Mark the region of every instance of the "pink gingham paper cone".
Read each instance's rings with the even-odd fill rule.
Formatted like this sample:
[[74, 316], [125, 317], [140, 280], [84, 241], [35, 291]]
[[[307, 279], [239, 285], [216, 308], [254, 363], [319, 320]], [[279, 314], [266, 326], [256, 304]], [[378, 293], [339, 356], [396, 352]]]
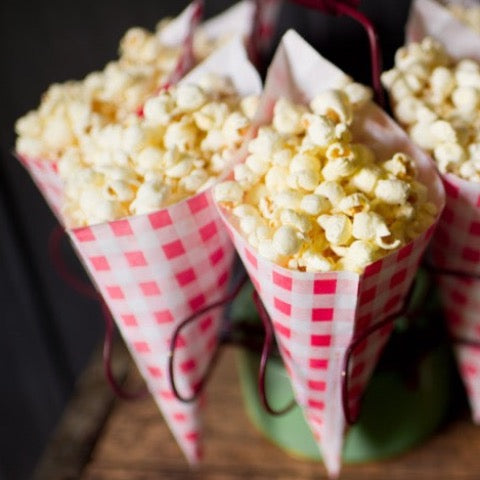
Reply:
[[[350, 272], [312, 273], [293, 271], [281, 267], [258, 255], [237, 230], [234, 218], [220, 208], [222, 216], [242, 260], [271, 318], [282, 357], [291, 380], [296, 400], [301, 407], [320, 449], [328, 472], [333, 477], [338, 475], [341, 463], [341, 454], [346, 423], [342, 405], [342, 372], [346, 350], [354, 337], [398, 310], [401, 306], [416, 273], [420, 259], [434, 230], [433, 226], [411, 243], [370, 265], [362, 275]], [[289, 31], [284, 36], [269, 70], [258, 116], [259, 124], [270, 123], [275, 101], [281, 96], [300, 103], [308, 102], [316, 93], [336, 85], [345, 75], [316, 52], [295, 32]], [[354, 139], [369, 145], [381, 159], [401, 150], [412, 156], [416, 163], [420, 180], [428, 186], [432, 201], [442, 211], [444, 199], [441, 183], [429, 158], [413, 145], [403, 131], [379, 108], [371, 103], [356, 114], [353, 127]], [[349, 408], [355, 410], [392, 328], [391, 323], [370, 336], [354, 350], [349, 369]]]
[[[169, 348], [173, 333], [182, 320], [201, 308], [220, 299], [225, 293], [229, 282], [234, 248], [213, 203], [210, 189], [188, 199], [156, 212], [76, 229], [67, 229], [78, 255], [108, 306], [137, 365], [185, 456], [192, 463], [198, 462], [201, 454], [201, 408], [204, 402], [183, 403], [174, 396], [168, 374]], [[217, 309], [201, 316], [181, 333], [176, 344], [175, 367], [176, 384], [183, 397], [189, 397], [194, 393], [215, 350], [223, 310]], [[194, 83], [208, 71], [230, 77], [238, 93], [242, 96], [261, 93], [261, 82], [256, 71], [249, 61], [241, 39], [235, 38], [194, 69], [181, 82]], [[39, 182], [39, 187], [46, 196], [45, 183]]]
[[437, 276], [441, 298], [449, 330], [453, 339], [458, 366], [467, 391], [474, 421], [480, 425], [480, 279], [474, 277], [468, 278], [468, 275], [476, 276], [480, 275], [480, 184], [467, 181], [450, 174], [442, 175], [446, 193], [446, 207], [441, 217], [437, 231], [432, 239], [431, 252], [431, 260], [435, 267], [462, 273], [467, 276], [442, 274]]
[[[431, 251], [431, 260], [435, 267], [460, 272], [469, 275], [480, 275], [480, 184], [467, 181], [451, 174], [441, 174], [446, 193], [446, 207], [440, 219], [438, 228], [432, 240]], [[447, 275], [437, 275], [438, 283], [449, 330], [453, 338], [455, 352], [459, 369], [465, 384], [475, 423], [480, 424], [480, 347], [474, 343], [480, 343], [480, 305], [477, 299], [480, 298], [480, 280], [463, 276]], [[420, 40], [425, 36], [431, 36], [442, 42], [451, 57], [458, 61], [463, 58], [470, 58], [480, 61], [480, 35], [455, 17], [447, 8], [432, 0], [416, 0], [412, 6], [407, 27], [407, 42]]]

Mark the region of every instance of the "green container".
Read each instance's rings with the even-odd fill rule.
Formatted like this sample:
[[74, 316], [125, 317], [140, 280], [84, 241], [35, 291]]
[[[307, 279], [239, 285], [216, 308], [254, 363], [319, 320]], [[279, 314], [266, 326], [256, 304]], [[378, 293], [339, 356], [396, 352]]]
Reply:
[[[439, 426], [445, 417], [450, 401], [450, 390], [452, 378], [452, 363], [450, 351], [443, 341], [431, 342], [431, 319], [419, 318], [414, 329], [399, 321], [365, 393], [358, 422], [347, 431], [342, 460], [349, 463], [379, 460], [400, 454], [416, 446], [432, 434]], [[320, 453], [299, 406], [280, 416], [271, 415], [265, 411], [261, 403], [258, 388], [259, 354], [240, 350], [237, 357], [244, 400], [247, 412], [254, 425], [271, 441], [293, 455], [316, 460], [321, 460]], [[266, 390], [270, 403], [274, 409], [280, 409], [290, 402], [293, 396], [290, 381], [279, 357], [272, 357], [269, 361], [266, 378]], [[239, 312], [247, 315], [251, 319], [255, 314], [248, 302], [249, 294], [248, 290], [233, 310], [234, 317], [240, 317]], [[411, 359], [410, 372], [399, 371], [398, 366], [402, 362], [390, 362], [399, 353]], [[433, 332], [441, 330], [441, 322], [436, 318]], [[413, 337], [410, 330], [415, 330]]]

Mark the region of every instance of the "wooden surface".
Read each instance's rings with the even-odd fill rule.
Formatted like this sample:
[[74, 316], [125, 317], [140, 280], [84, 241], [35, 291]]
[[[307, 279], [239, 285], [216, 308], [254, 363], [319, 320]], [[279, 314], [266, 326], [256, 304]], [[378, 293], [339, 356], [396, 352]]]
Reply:
[[[309, 480], [326, 478], [322, 464], [292, 458], [266, 440], [254, 428], [247, 418], [243, 407], [234, 360], [233, 351], [226, 349], [208, 387], [210, 399], [207, 406], [205, 423], [206, 451], [204, 464], [195, 471], [189, 469], [154, 403], [150, 398], [135, 402], [116, 401], [111, 405], [103, 423], [101, 414], [96, 417], [97, 439], [89, 459], [84, 457], [86, 449], [82, 449], [84, 464], [78, 476], [64, 466], [72, 461], [72, 456], [58, 454], [45, 463], [49, 464], [48, 476], [43, 477], [51, 480], [77, 478], [84, 480], [241, 480]], [[403, 456], [383, 462], [344, 466], [340, 478], [344, 480], [411, 480], [424, 479], [447, 480], [480, 480], [480, 427], [473, 426], [465, 413], [458, 419], [450, 422], [421, 446]], [[62, 443], [64, 451], [69, 440], [64, 433], [69, 429], [61, 426], [62, 437], [56, 448]], [[128, 383], [138, 386], [141, 380], [133, 369]], [[75, 415], [89, 415], [84, 403], [83, 412], [77, 408]], [[52, 472], [56, 461], [58, 475]], [[52, 447], [45, 455], [52, 457]], [[67, 419], [73, 412], [66, 412]]]

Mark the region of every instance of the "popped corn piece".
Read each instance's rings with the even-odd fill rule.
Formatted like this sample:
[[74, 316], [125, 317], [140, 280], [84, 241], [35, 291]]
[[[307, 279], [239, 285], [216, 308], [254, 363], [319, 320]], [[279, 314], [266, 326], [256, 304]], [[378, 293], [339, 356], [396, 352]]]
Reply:
[[272, 240], [268, 239], [269, 240], [263, 240], [258, 242], [258, 253], [265, 258], [270, 261], [278, 263], [280, 259], [280, 255], [274, 247]]
[[353, 114], [353, 110], [347, 94], [340, 90], [329, 89], [322, 92], [315, 96], [313, 100], [310, 102], [310, 106], [313, 112], [318, 115], [326, 116], [335, 123], [344, 123], [349, 124], [352, 122]]
[[457, 142], [457, 135], [455, 130], [449, 122], [442, 120], [437, 120], [430, 125], [430, 130], [434, 138], [437, 143], [444, 142], [448, 142], [453, 143]]
[[259, 103], [259, 97], [255, 95], [250, 95], [242, 99], [240, 103], [240, 107], [242, 112], [249, 120], [253, 120], [254, 117], [258, 109]]
[[323, 214], [318, 217], [317, 222], [322, 227], [325, 232], [325, 236], [328, 241], [335, 245], [344, 245], [348, 243], [352, 236], [352, 224], [350, 220], [346, 215], [342, 214], [327, 215]]
[[320, 180], [320, 174], [317, 170], [309, 169], [292, 173], [287, 176], [287, 184], [290, 188], [295, 189], [302, 189], [308, 191], [314, 191], [319, 184]]
[[105, 184], [102, 190], [104, 198], [111, 200], [116, 200], [120, 202], [131, 202], [135, 197], [135, 191], [134, 186], [130, 183], [123, 180], [111, 179], [106, 180]]
[[327, 272], [332, 271], [334, 266], [331, 261], [320, 253], [307, 248], [302, 254], [298, 260], [298, 265], [304, 267], [307, 272]]
[[345, 196], [345, 192], [343, 188], [339, 183], [332, 181], [324, 181], [315, 189], [314, 193], [322, 196], [327, 198], [334, 207], [339, 201]]
[[269, 193], [266, 187], [263, 183], [258, 183], [245, 192], [245, 202], [254, 205], [259, 205], [264, 198], [268, 197]]
[[390, 88], [390, 93], [396, 102], [397, 102], [404, 98], [408, 96], [412, 96], [412, 90], [406, 81], [403, 74], [394, 81]]
[[265, 176], [265, 184], [268, 190], [272, 193], [278, 193], [288, 189], [287, 179], [289, 172], [286, 168], [276, 165], [271, 166]]
[[267, 127], [260, 127], [257, 135], [254, 139], [250, 141], [248, 145], [248, 149], [249, 153], [253, 154], [257, 154], [267, 158], [271, 156], [278, 148], [281, 139], [280, 135], [271, 128]]
[[375, 194], [377, 198], [390, 205], [398, 204], [402, 204], [406, 202], [410, 191], [410, 185], [402, 180], [392, 179], [388, 179], [386, 180], [379, 180], [375, 189]]
[[133, 162], [137, 171], [143, 173], [149, 170], [161, 168], [164, 152], [160, 148], [152, 146], [148, 146], [141, 150], [137, 155], [133, 157]]
[[462, 112], [471, 113], [475, 111], [478, 106], [480, 98], [480, 94], [478, 89], [473, 87], [457, 87], [452, 93], [452, 101], [455, 106], [458, 110]]
[[202, 187], [209, 178], [209, 174], [205, 169], [201, 168], [194, 168], [186, 177], [180, 178], [179, 182], [179, 186], [189, 192], [199, 192], [202, 188]]
[[245, 163], [248, 168], [258, 176], [264, 175], [268, 170], [270, 166], [270, 163], [267, 157], [262, 156], [257, 154], [252, 154], [246, 157]]
[[336, 181], [341, 179], [352, 175], [356, 171], [358, 167], [358, 163], [355, 159], [351, 159], [347, 157], [340, 157], [329, 160], [323, 168], [321, 172], [326, 181]]
[[174, 96], [177, 106], [181, 111], [188, 112], [192, 111], [197, 110], [203, 106], [207, 100], [206, 96], [203, 91], [199, 86], [192, 84], [188, 84], [184, 83], [178, 85], [175, 91]]
[[[240, 203], [242, 201], [244, 193], [242, 188], [234, 181], [227, 181], [217, 184], [214, 190], [214, 197], [217, 202], [230, 202], [234, 204]], [[254, 204], [256, 202], [248, 202]]]
[[455, 80], [454, 76], [448, 67], [440, 66], [434, 69], [431, 74], [430, 82], [430, 86], [432, 94], [432, 101], [435, 103], [441, 103], [445, 101], [449, 96], [455, 87]]
[[376, 259], [377, 248], [369, 242], [361, 240], [355, 240], [349, 247], [346, 253], [340, 262], [341, 265], [344, 269], [356, 272], [361, 273], [365, 267]]
[[421, 100], [416, 97], [412, 96], [407, 96], [400, 99], [394, 107], [395, 117], [402, 123], [408, 125], [415, 123], [418, 119], [418, 113], [423, 104]]
[[314, 194], [304, 195], [300, 203], [300, 210], [310, 215], [317, 215], [328, 212], [331, 208], [331, 204], [329, 200], [325, 197], [320, 195]]
[[241, 217], [250, 216], [258, 216], [259, 214], [258, 210], [253, 206], [248, 204], [240, 204], [233, 208], [232, 211], [233, 215], [234, 215], [241, 218]]
[[397, 153], [392, 156], [392, 158], [384, 162], [382, 166], [388, 172], [394, 175], [398, 178], [402, 179], [408, 176], [413, 176], [415, 172], [413, 167], [412, 160], [408, 156], [403, 153]]
[[301, 245], [301, 239], [297, 230], [291, 226], [287, 225], [283, 225], [277, 229], [273, 235], [272, 242], [272, 246], [275, 252], [279, 255], [285, 256], [289, 256], [295, 254], [299, 249]]
[[281, 212], [280, 216], [280, 220], [283, 225], [290, 225], [302, 233], [306, 233], [310, 231], [312, 227], [311, 223], [307, 216], [301, 214], [291, 209], [286, 209]]
[[300, 192], [293, 190], [286, 190], [284, 191], [272, 196], [273, 203], [275, 204], [277, 208], [286, 209], [299, 210], [302, 199], [302, 195]]
[[333, 121], [328, 118], [308, 113], [302, 117], [302, 122], [306, 128], [308, 141], [314, 146], [327, 146], [336, 139], [335, 132], [335, 125]]
[[457, 143], [442, 143], [434, 148], [434, 157], [437, 162], [439, 170], [443, 173], [445, 173], [449, 170], [451, 166], [456, 165], [466, 160], [466, 154], [462, 146]]
[[381, 171], [379, 167], [374, 165], [372, 166], [366, 166], [361, 168], [352, 176], [351, 183], [353, 186], [357, 188], [364, 193], [368, 194], [372, 194], [381, 175]]
[[120, 201], [105, 199], [100, 189], [96, 188], [86, 188], [81, 192], [79, 199], [79, 206], [87, 220], [88, 224], [95, 224], [113, 220], [125, 215], [127, 213]]
[[292, 157], [290, 161], [289, 169], [290, 173], [294, 173], [303, 171], [307, 170], [318, 171], [320, 170], [320, 162], [319, 158], [312, 155], [304, 154], [297, 154]]
[[382, 216], [377, 213], [364, 211], [364, 212], [356, 213], [353, 217], [352, 234], [355, 239], [364, 240], [373, 240], [378, 237], [383, 237], [387, 236], [391, 233], [386, 224]]
[[[244, 163], [241, 163], [234, 166], [234, 179], [240, 184], [242, 188], [246, 189], [254, 184], [259, 179], [259, 175], [253, 171]], [[272, 188], [267, 185], [267, 188], [271, 189]]]
[[433, 135], [430, 123], [419, 122], [411, 126], [409, 132], [410, 136], [414, 142], [422, 148], [429, 150], [433, 150], [438, 142], [437, 138]]
[[202, 88], [205, 92], [210, 93], [216, 95], [230, 95], [235, 94], [235, 89], [232, 82], [229, 78], [213, 73], [209, 72], [201, 77], [198, 82], [198, 86]]
[[213, 129], [208, 131], [206, 136], [201, 142], [200, 146], [200, 150], [205, 151], [214, 152], [222, 149], [226, 145], [226, 140], [221, 130]]
[[179, 121], [170, 123], [165, 132], [164, 139], [165, 148], [170, 149], [177, 148], [181, 151], [186, 151], [194, 148], [197, 138], [197, 132], [194, 126], [188, 118], [183, 120], [183, 118]]
[[59, 152], [73, 143], [74, 139], [73, 133], [68, 123], [65, 118], [59, 115], [57, 115], [50, 118], [44, 127], [43, 132], [43, 140], [47, 148], [55, 152]]
[[188, 175], [194, 167], [194, 162], [193, 158], [184, 158], [177, 163], [170, 167], [165, 170], [166, 176], [174, 178], [179, 179]]
[[145, 181], [138, 189], [136, 197], [130, 205], [130, 213], [137, 215], [144, 214], [163, 208], [166, 204], [171, 192], [170, 187], [160, 181], [152, 180], [150, 181]]
[[275, 104], [273, 112], [273, 126], [280, 134], [300, 134], [304, 130], [304, 126], [301, 121], [302, 120], [302, 116], [305, 112], [305, 108], [301, 106], [296, 105], [284, 98], [280, 98]]
[[368, 198], [364, 194], [360, 193], [353, 193], [341, 199], [335, 209], [336, 210], [352, 217], [354, 214], [368, 210], [370, 207]]
[[247, 130], [249, 125], [249, 121], [244, 115], [239, 112], [231, 112], [226, 118], [223, 125], [222, 130], [223, 135], [227, 142], [231, 144], [238, 142], [240, 142]]
[[197, 111], [192, 114], [197, 128], [203, 131], [216, 130], [220, 130], [226, 119], [229, 111], [228, 105], [222, 102], [211, 102], [204, 105]]
[[262, 225], [262, 219], [257, 215], [245, 215], [239, 218], [239, 225], [242, 232], [247, 235], [251, 234], [256, 231], [257, 228]]
[[365, 104], [372, 99], [373, 95], [371, 88], [365, 86], [359, 83], [353, 82], [346, 85], [343, 89], [347, 96], [350, 102], [354, 108], [361, 108]]
[[42, 128], [41, 123], [38, 112], [32, 110], [22, 117], [17, 120], [15, 124], [15, 131], [18, 136], [34, 137], [38, 137], [41, 133]]
[[281, 149], [273, 154], [272, 161], [273, 165], [281, 166], [282, 167], [289, 168], [290, 163], [292, 158], [292, 152], [288, 149]]

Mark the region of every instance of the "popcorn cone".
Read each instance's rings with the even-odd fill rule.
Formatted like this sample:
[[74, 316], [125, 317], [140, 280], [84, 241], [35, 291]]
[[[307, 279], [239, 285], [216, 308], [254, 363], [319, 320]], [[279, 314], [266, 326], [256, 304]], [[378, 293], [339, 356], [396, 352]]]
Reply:
[[467, 181], [450, 174], [442, 175], [446, 192], [446, 207], [440, 220], [438, 228], [431, 245], [431, 261], [435, 267], [460, 274], [441, 274], [437, 276], [440, 293], [450, 333], [453, 339], [455, 352], [460, 372], [466, 388], [474, 421], [480, 425], [480, 304], [478, 300], [480, 296], [480, 249], [479, 245], [480, 233], [480, 184]]
[[[203, 306], [218, 300], [225, 294], [230, 276], [233, 248], [223, 228], [208, 191], [160, 211], [153, 213], [68, 231], [78, 254], [109, 308], [136, 363], [146, 382], [151, 393], [165, 417], [177, 441], [190, 462], [195, 463], [200, 455], [200, 438], [201, 428], [198, 401], [186, 404], [176, 399], [171, 389], [168, 373], [169, 347], [173, 332], [180, 322]], [[177, 343], [175, 373], [176, 382], [183, 395], [189, 396], [194, 393], [216, 348], [222, 310], [217, 309], [199, 317], [198, 321], [183, 331]]]
[[[338, 477], [346, 420], [342, 405], [342, 380], [345, 356], [352, 339], [357, 338], [367, 329], [399, 310], [413, 281], [420, 260], [434, 229], [434, 225], [412, 242], [369, 266], [362, 275], [350, 272], [310, 273], [285, 269], [258, 255], [240, 234], [233, 217], [221, 209], [222, 217], [231, 235], [236, 248], [271, 318], [281, 354], [291, 381], [297, 403], [301, 406], [322, 454], [327, 469], [331, 477]], [[345, 75], [317, 53], [293, 31], [288, 31], [283, 38], [269, 71], [258, 117], [259, 125], [271, 122], [273, 106], [280, 95], [296, 102], [305, 102], [324, 89], [336, 86]], [[355, 139], [367, 144], [383, 159], [402, 149], [416, 161], [419, 177], [429, 188], [431, 199], [441, 212], [444, 200], [441, 184], [430, 159], [412, 144], [406, 135], [386, 114], [372, 103], [356, 114], [353, 129]], [[356, 411], [373, 369], [393, 327], [389, 324], [370, 335], [353, 350], [347, 374], [349, 378], [348, 405], [349, 411]]]
[[[474, 421], [480, 425], [480, 305], [477, 299], [480, 295], [480, 280], [474, 277], [480, 275], [480, 184], [467, 181], [451, 174], [441, 174], [446, 193], [446, 207], [440, 219], [438, 228], [432, 240], [431, 251], [431, 261], [435, 267], [461, 274], [439, 274], [437, 278], [441, 299], [445, 312], [448, 327], [453, 339], [455, 352], [460, 372], [467, 391]], [[480, 35], [455, 17], [447, 8], [432, 0], [416, 0], [412, 5], [406, 31], [407, 42], [420, 41], [426, 36], [431, 36], [442, 42], [449, 55], [456, 60], [470, 58], [480, 62]]]
[[[172, 390], [168, 372], [170, 341], [178, 325], [193, 313], [223, 297], [229, 284], [234, 248], [212, 201], [211, 188], [190, 198], [158, 211], [82, 228], [66, 229], [77, 252], [92, 280], [104, 298], [133, 357], [166, 421], [189, 462], [196, 463], [201, 455], [201, 399], [188, 403], [180, 402]], [[176, 345], [174, 370], [177, 387], [183, 397], [190, 397], [199, 386], [216, 348], [223, 309], [217, 308], [201, 316], [182, 331]], [[260, 94], [261, 82], [255, 69], [249, 62], [241, 38], [235, 38], [194, 69], [181, 81], [194, 83], [208, 71], [230, 77], [239, 95]], [[66, 225], [59, 213], [63, 188], [55, 168], [48, 163], [26, 161], [25, 165], [44, 195], [55, 208], [61, 223]]]

